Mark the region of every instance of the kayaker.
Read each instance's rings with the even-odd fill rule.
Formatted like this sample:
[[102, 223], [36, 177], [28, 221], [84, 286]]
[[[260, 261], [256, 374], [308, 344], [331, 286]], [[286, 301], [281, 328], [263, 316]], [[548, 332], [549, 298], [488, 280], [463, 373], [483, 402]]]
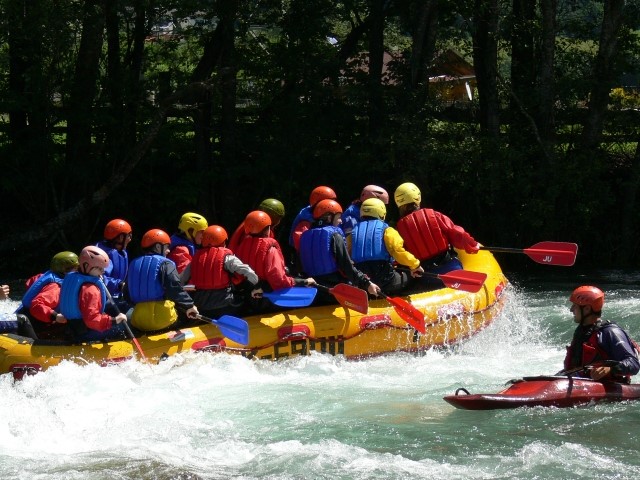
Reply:
[[122, 324], [127, 320], [126, 315], [113, 308], [113, 304], [108, 304], [114, 316], [106, 312], [109, 294], [101, 278], [110, 261], [108, 256], [103, 250], [91, 244], [83, 249], [78, 257], [79, 264], [78, 271], [72, 271], [65, 276], [62, 285], [60, 295], [60, 313], [67, 319], [73, 339], [79, 342], [117, 340], [126, 338], [126, 332]]
[[[274, 230], [281, 222], [285, 215], [285, 207], [279, 200], [272, 198], [267, 198], [261, 202], [257, 209], [268, 214], [272, 223], [270, 231], [270, 238], [276, 238]], [[233, 233], [228, 243], [228, 248], [233, 252], [237, 251], [239, 244], [246, 235], [244, 227], [244, 219]]]
[[[381, 290], [366, 274], [357, 269], [349, 255], [344, 233], [340, 228], [342, 209], [338, 202], [330, 199], [325, 199], [316, 204], [313, 210], [314, 223], [311, 228], [303, 233], [300, 240], [300, 257], [303, 270], [306, 274], [313, 276], [319, 284], [330, 287], [343, 283], [349, 282], [359, 288], [366, 290], [372, 295], [378, 295]], [[335, 302], [334, 297], [323, 291], [319, 291], [315, 303], [320, 304]]]
[[[243, 291], [251, 291], [251, 296], [257, 298], [262, 294], [262, 290], [258, 288], [259, 278], [250, 266], [242, 262], [226, 245], [228, 238], [226, 230], [218, 225], [213, 225], [206, 228], [202, 237], [202, 248], [196, 251], [192, 261], [183, 272], [190, 278], [189, 282], [195, 286], [195, 291], [190, 294], [201, 313], [208, 317], [217, 318], [225, 314], [235, 314], [239, 312], [244, 302]], [[232, 280], [235, 276], [240, 283], [236, 288]]]
[[170, 249], [167, 258], [174, 262], [178, 273], [180, 275], [191, 261], [196, 249], [201, 245], [202, 234], [208, 226], [207, 220], [202, 215], [191, 212], [187, 212], [181, 217], [178, 227], [178, 231], [171, 236]]
[[383, 188], [376, 185], [367, 185], [362, 190], [358, 199], [354, 200], [345, 210], [342, 215], [341, 220], [342, 220], [341, 227], [345, 234], [345, 235], [349, 235], [355, 226], [360, 221], [361, 215], [360, 211], [363, 202], [368, 199], [378, 199], [382, 201], [385, 206], [389, 203], [389, 193]]
[[10, 289], [9, 285], [5, 284], [1, 285], [0, 286], [0, 300], [4, 300], [9, 298], [10, 293]]
[[[107, 253], [110, 259], [110, 263], [103, 276], [103, 280], [116, 303], [120, 302], [122, 295], [122, 285], [126, 278], [129, 262], [127, 247], [132, 238], [132, 229], [129, 223], [121, 219], [113, 219], [106, 224], [103, 234], [103, 240], [99, 241], [96, 245]], [[119, 305], [122, 312], [128, 310], [128, 305]]]
[[[413, 254], [420, 262], [425, 271], [439, 274], [463, 268], [453, 247], [464, 250], [468, 253], [475, 254], [479, 251], [480, 246], [471, 235], [461, 227], [454, 224], [450, 218], [440, 212], [427, 208], [421, 208], [421, 192], [414, 183], [403, 183], [395, 191], [394, 198], [399, 211], [400, 218], [395, 226], [403, 240], [405, 248]], [[430, 282], [429, 277], [424, 276], [425, 282]]]
[[[144, 234], [141, 240], [143, 255], [135, 259], [131, 262], [127, 279], [124, 289], [125, 298], [131, 302], [134, 306], [131, 318], [131, 323], [136, 329], [147, 332], [179, 327], [179, 315], [175, 308], [176, 303], [189, 320], [196, 318], [199, 313], [192, 299], [182, 286], [175, 263], [166, 257], [169, 251], [171, 240], [167, 233], [159, 229], [151, 229]], [[185, 317], [181, 314], [180, 319]]]
[[[604, 294], [602, 290], [594, 286], [581, 286], [574, 290], [569, 299], [574, 320], [578, 325], [574, 332], [572, 342], [567, 348], [563, 372], [583, 366], [593, 366], [577, 373], [595, 380], [608, 378], [629, 383], [630, 376], [637, 374], [640, 369], [637, 346], [623, 329], [613, 322], [601, 319], [600, 315], [604, 304]], [[612, 366], [598, 365], [606, 360], [619, 362]]]
[[[384, 221], [386, 217], [386, 206], [380, 198], [368, 198], [362, 202], [360, 207], [359, 220], [347, 241], [352, 259], [355, 263], [356, 268], [363, 272], [387, 294], [396, 293], [404, 289], [410, 284], [412, 277], [420, 277], [424, 272], [419, 260], [404, 248], [404, 241], [395, 228], [391, 227]], [[394, 260], [399, 264], [405, 266], [406, 270], [397, 270], [393, 265]]]
[[[270, 237], [271, 221], [270, 217], [264, 212], [257, 210], [248, 214], [244, 221], [246, 234], [238, 249], [235, 253], [240, 260], [250, 266], [257, 275], [260, 281], [259, 285], [265, 291], [269, 292], [293, 286], [314, 286], [316, 281], [312, 278], [295, 278], [287, 274], [284, 257], [280, 246], [275, 238]], [[264, 298], [251, 298], [250, 303], [252, 308], [257, 311], [264, 312], [270, 311], [275, 309], [274, 305]]]
[[58, 311], [59, 307], [61, 287], [64, 277], [69, 273], [77, 270], [79, 264], [77, 255], [73, 252], [64, 251], [56, 254], [52, 257], [49, 271], [32, 276], [26, 283], [28, 287], [16, 312], [27, 316], [33, 328], [33, 336], [40, 339], [62, 339], [65, 335], [67, 319]]

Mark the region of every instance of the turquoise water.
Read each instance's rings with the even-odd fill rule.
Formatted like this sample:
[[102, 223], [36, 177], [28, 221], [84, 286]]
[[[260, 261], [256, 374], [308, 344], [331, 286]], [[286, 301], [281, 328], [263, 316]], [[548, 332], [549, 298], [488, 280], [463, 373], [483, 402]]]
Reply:
[[[462, 345], [446, 351], [431, 351], [419, 356], [399, 354], [355, 362], [320, 354], [276, 362], [251, 360], [226, 354], [185, 354], [153, 366], [133, 361], [110, 367], [66, 363], [15, 384], [8, 374], [0, 378], [0, 479], [419, 479], [604, 478], [635, 479], [640, 477], [640, 402], [590, 406], [570, 409], [538, 408], [480, 412], [456, 410], [441, 399], [462, 385], [473, 393], [499, 391], [509, 379], [530, 375], [549, 374], [559, 370], [573, 327], [566, 300], [576, 280], [552, 282], [529, 278], [509, 288], [507, 308], [491, 326]], [[635, 277], [612, 272], [600, 279], [608, 294], [604, 317], [615, 320], [640, 340], [640, 290]], [[0, 311], [10, 311], [17, 302], [0, 302]]]

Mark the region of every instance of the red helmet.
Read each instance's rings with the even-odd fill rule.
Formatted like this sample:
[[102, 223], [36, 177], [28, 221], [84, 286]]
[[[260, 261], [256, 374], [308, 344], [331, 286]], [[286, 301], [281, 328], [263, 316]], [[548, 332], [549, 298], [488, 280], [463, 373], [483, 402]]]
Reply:
[[389, 195], [387, 191], [383, 188], [375, 185], [368, 185], [363, 188], [360, 197], [360, 201], [362, 202], [370, 198], [379, 198], [386, 206], [389, 202]]
[[256, 235], [262, 232], [266, 227], [271, 226], [272, 222], [270, 217], [267, 213], [262, 211], [257, 210], [249, 213], [245, 219], [244, 224], [245, 233], [248, 234]]
[[168, 234], [162, 230], [158, 229], [153, 229], [146, 232], [143, 236], [141, 242], [141, 248], [147, 249], [151, 247], [157, 243], [164, 244], [170, 244], [171, 242], [170, 238]]
[[328, 213], [337, 214], [343, 212], [342, 208], [339, 203], [333, 200], [329, 199], [325, 199], [318, 202], [313, 209], [313, 218], [317, 220], [324, 216], [324, 215]]
[[604, 295], [603, 291], [596, 287], [592, 286], [581, 286], [574, 290], [570, 297], [570, 302], [582, 306], [589, 305], [594, 312], [600, 312], [604, 303]]
[[79, 256], [78, 255], [79, 270], [83, 273], [88, 274], [92, 269], [97, 268], [106, 269], [110, 262], [109, 257], [105, 251], [98, 247], [91, 245], [83, 248]]
[[127, 221], [120, 219], [114, 219], [109, 221], [105, 227], [104, 232], [103, 238], [107, 240], [113, 240], [121, 234], [129, 235], [133, 230]]
[[223, 227], [217, 225], [213, 225], [205, 228], [202, 238], [202, 247], [217, 247], [222, 246], [224, 242], [228, 240], [228, 235], [226, 231]]
[[333, 189], [329, 187], [325, 186], [318, 186], [311, 191], [309, 203], [313, 208], [320, 200], [329, 199], [335, 200], [337, 197]]

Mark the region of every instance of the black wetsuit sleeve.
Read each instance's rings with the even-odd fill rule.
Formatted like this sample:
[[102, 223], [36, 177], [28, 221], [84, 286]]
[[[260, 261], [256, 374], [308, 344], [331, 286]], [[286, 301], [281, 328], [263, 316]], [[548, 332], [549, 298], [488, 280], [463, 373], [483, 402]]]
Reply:
[[165, 293], [165, 298], [183, 306], [190, 309], [194, 304], [192, 298], [185, 292], [181, 283], [179, 274], [174, 263], [166, 260], [160, 267], [160, 275], [161, 283]]
[[612, 325], [607, 328], [604, 328], [599, 332], [600, 336], [599, 341], [601, 346], [607, 353], [610, 359], [620, 362], [616, 366], [612, 367], [613, 373], [624, 375], [636, 375], [640, 370], [640, 363], [633, 346], [624, 330], [616, 325]]
[[338, 268], [342, 275], [346, 277], [350, 281], [359, 288], [367, 289], [371, 283], [368, 277], [362, 272], [355, 267], [348, 253], [346, 243], [344, 239], [340, 233], [334, 233], [332, 239], [332, 246], [334, 257], [336, 260]]

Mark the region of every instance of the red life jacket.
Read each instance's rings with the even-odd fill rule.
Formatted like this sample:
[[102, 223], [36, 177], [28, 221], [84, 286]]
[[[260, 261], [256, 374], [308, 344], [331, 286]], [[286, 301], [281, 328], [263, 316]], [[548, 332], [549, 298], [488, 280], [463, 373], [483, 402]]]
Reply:
[[266, 279], [265, 264], [265, 260], [268, 252], [271, 248], [275, 248], [282, 254], [278, 242], [273, 238], [267, 238], [251, 236], [246, 236], [235, 253], [238, 258], [244, 263], [250, 266], [254, 271], [261, 281]]
[[[582, 344], [582, 350], [581, 365], [572, 365], [571, 360], [573, 357], [573, 345], [568, 346], [564, 362], [564, 369], [567, 370], [584, 365], [588, 365], [596, 362], [605, 361], [610, 359], [606, 351], [600, 347], [598, 340], [598, 335], [601, 329], [606, 327], [608, 324], [594, 330], [586, 341]], [[626, 381], [630, 379], [630, 375], [611, 375], [616, 380]], [[640, 351], [638, 344], [628, 336], [627, 337], [631, 344], [635, 349], [637, 355]]]
[[195, 285], [196, 289], [211, 290], [215, 290], [227, 288], [231, 283], [231, 276], [224, 268], [224, 261], [227, 255], [232, 254], [231, 250], [223, 247], [209, 247], [197, 250], [195, 253], [191, 263], [191, 282]]
[[405, 248], [421, 261], [433, 258], [446, 252], [449, 247], [449, 243], [437, 221], [435, 213], [432, 209], [423, 208], [409, 214], [398, 220], [396, 228], [403, 239]]

